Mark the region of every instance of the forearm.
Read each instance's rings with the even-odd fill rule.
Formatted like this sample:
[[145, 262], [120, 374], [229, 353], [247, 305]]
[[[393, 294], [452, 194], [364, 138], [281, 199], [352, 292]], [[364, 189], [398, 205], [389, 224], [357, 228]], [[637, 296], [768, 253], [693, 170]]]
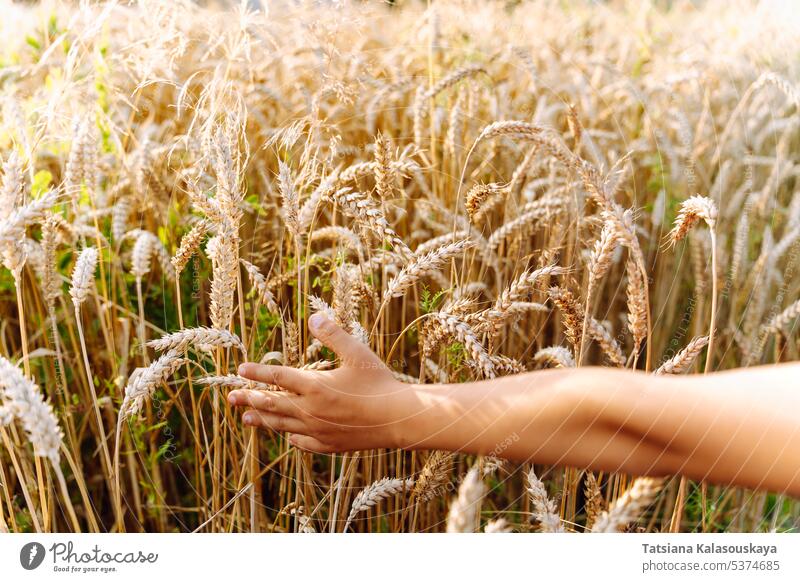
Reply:
[[[398, 438], [403, 447], [457, 450], [549, 464], [562, 464], [601, 470], [660, 475], [681, 473], [697, 479], [799, 493], [800, 445], [797, 420], [791, 415], [799, 401], [790, 389], [792, 380], [800, 375], [800, 365], [763, 368], [704, 376], [657, 377], [639, 372], [594, 368], [537, 372], [490, 381], [452, 385], [419, 386], [412, 392], [414, 401], [407, 403]], [[758, 390], [763, 397], [753, 400], [753, 390]]]
[[232, 405], [253, 407], [243, 418], [248, 424], [290, 433], [294, 445], [320, 453], [390, 447], [462, 451], [541, 463], [647, 475], [683, 474], [696, 479], [786, 492], [800, 497], [800, 423], [795, 415], [800, 407], [800, 363], [694, 376], [670, 377], [609, 368], [585, 368], [541, 371], [482, 382], [448, 385], [411, 385], [399, 383], [369, 348], [319, 313], [308, 319], [312, 334], [340, 356], [341, 367], [326, 372], [247, 364], [239, 371], [244, 377], [283, 388], [276, 392], [234, 391], [228, 395]]

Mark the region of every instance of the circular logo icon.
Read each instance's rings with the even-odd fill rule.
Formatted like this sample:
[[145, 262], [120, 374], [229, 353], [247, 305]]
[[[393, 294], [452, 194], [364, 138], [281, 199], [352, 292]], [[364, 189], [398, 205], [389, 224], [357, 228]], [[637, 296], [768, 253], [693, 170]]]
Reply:
[[30, 542], [23, 546], [20, 552], [20, 562], [23, 568], [27, 570], [33, 570], [40, 566], [45, 557], [45, 549], [43, 545], [37, 542]]

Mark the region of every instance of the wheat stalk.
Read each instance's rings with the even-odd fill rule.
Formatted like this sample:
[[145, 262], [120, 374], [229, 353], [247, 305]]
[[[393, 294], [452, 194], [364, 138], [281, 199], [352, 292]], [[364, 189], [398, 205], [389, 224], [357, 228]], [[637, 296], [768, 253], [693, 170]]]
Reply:
[[236, 293], [239, 273], [238, 262], [238, 237], [233, 231], [225, 229], [209, 240], [207, 251], [211, 257], [213, 274], [210, 293], [211, 305], [211, 318], [213, 327], [217, 329], [228, 329], [232, 321], [234, 305], [234, 298]]
[[98, 253], [95, 247], [86, 247], [78, 257], [73, 273], [70, 294], [72, 298], [78, 330], [84, 369], [88, 388], [92, 398], [92, 403], [103, 455], [104, 467], [108, 477], [112, 476], [112, 466], [110, 453], [108, 447], [106, 434], [89, 359], [81, 315], [81, 306], [85, 301], [94, 282], [94, 274], [98, 260]]
[[380, 209], [369, 199], [364, 194], [346, 189], [339, 189], [331, 195], [333, 200], [341, 207], [344, 212], [359, 221], [360, 226], [370, 229], [382, 240], [388, 240], [396, 251], [405, 257], [409, 257], [413, 254], [403, 241], [390, 226]]
[[346, 520], [343, 530], [346, 531], [359, 512], [363, 512], [376, 505], [383, 500], [408, 490], [414, 485], [414, 480], [410, 478], [406, 479], [385, 477], [372, 483], [357, 494], [352, 503], [350, 512]]
[[146, 345], [158, 351], [173, 350], [185, 353], [191, 345], [206, 350], [210, 347], [233, 348], [240, 350], [246, 358], [246, 349], [239, 337], [229, 331], [203, 327], [182, 330], [165, 335], [158, 339], [149, 341]]
[[633, 336], [634, 342], [634, 354], [638, 357], [642, 343], [647, 336], [647, 299], [645, 293], [645, 289], [640, 270], [635, 262], [629, 258], [626, 267], [627, 282], [626, 289], [628, 316], [627, 326]]
[[430, 99], [439, 94], [463, 80], [480, 74], [489, 75], [485, 67], [478, 65], [467, 65], [456, 70], [440, 80], [425, 94], [425, 99]]
[[464, 110], [466, 103], [466, 93], [462, 88], [458, 93], [456, 100], [450, 111], [445, 146], [454, 157], [455, 160], [459, 157], [462, 146], [462, 141], [465, 129], [465, 115]]
[[526, 139], [533, 141], [537, 140], [546, 129], [541, 126], [527, 122], [514, 120], [496, 121], [486, 126], [481, 132], [475, 142], [476, 144], [483, 141], [503, 136]]
[[295, 237], [299, 237], [301, 231], [299, 199], [289, 166], [282, 161], [279, 161], [279, 180], [283, 209], [283, 219], [290, 233]]
[[644, 509], [652, 503], [662, 486], [663, 480], [646, 477], [642, 477], [635, 480], [630, 488], [611, 505], [608, 510], [600, 515], [591, 529], [592, 533], [611, 533], [618, 532], [640, 516]]
[[673, 245], [685, 237], [689, 230], [701, 220], [705, 221], [709, 228], [713, 230], [715, 227], [718, 214], [717, 207], [711, 199], [703, 196], [695, 195], [681, 203], [679, 213], [675, 220], [673, 228], [668, 235], [669, 242]]
[[60, 463], [60, 449], [63, 438], [63, 434], [51, 405], [45, 401], [38, 386], [32, 381], [25, 377], [21, 371], [7, 359], [0, 355], [0, 398], [2, 402], [0, 406], [0, 419], [2, 425], [7, 425], [15, 418], [21, 422], [36, 455], [49, 459], [55, 466]]
[[584, 493], [586, 512], [586, 521], [585, 528], [589, 531], [603, 511], [604, 501], [600, 486], [594, 473], [590, 471], [586, 474]]
[[417, 477], [412, 496], [413, 498], [423, 502], [429, 500], [438, 495], [440, 495], [444, 487], [449, 481], [455, 456], [453, 453], [442, 451], [434, 451], [428, 458], [425, 464]]
[[515, 236], [520, 236], [530, 232], [538, 226], [544, 219], [551, 218], [565, 211], [565, 202], [561, 199], [541, 199], [531, 204], [524, 213], [513, 220], [507, 222], [493, 232], [488, 240], [489, 247], [493, 252], [505, 239]]
[[87, 247], [78, 255], [72, 275], [70, 293], [76, 312], [80, 310], [81, 305], [85, 302], [94, 283], [94, 275], [98, 260], [98, 252], [96, 248], [92, 247]]
[[[311, 226], [318, 209], [323, 199], [335, 188], [338, 177], [335, 172], [329, 176], [321, 180], [319, 184], [303, 204], [300, 209], [298, 218], [300, 230], [303, 232], [307, 231]], [[318, 233], [320, 229], [316, 229], [311, 234], [312, 236]]]
[[446, 529], [448, 533], [472, 533], [478, 530], [480, 518], [480, 509], [486, 488], [481, 478], [479, 467], [476, 465], [471, 468], [462, 481], [456, 498], [452, 500], [448, 514]]
[[566, 269], [556, 265], [549, 265], [532, 271], [526, 271], [522, 273], [507, 287], [500, 294], [492, 307], [486, 310], [483, 315], [490, 325], [495, 326], [509, 316], [520, 301], [530, 294], [539, 280], [548, 277], [561, 275], [567, 273]]
[[587, 323], [587, 334], [599, 344], [603, 352], [614, 366], [625, 367], [626, 359], [618, 342], [601, 323], [592, 318], [588, 318]]
[[561, 520], [556, 509], [555, 502], [549, 498], [544, 484], [537, 476], [532, 468], [526, 473], [527, 489], [533, 505], [533, 514], [539, 523], [542, 531], [549, 533], [561, 533], [565, 531], [561, 524]]
[[[54, 470], [74, 531], [81, 531], [71, 500], [65, 478], [60, 465], [60, 451], [63, 445], [63, 433], [50, 403], [45, 400], [38, 386], [31, 380], [25, 377], [18, 367], [0, 355], [0, 430], [16, 418], [20, 421], [27, 437], [33, 447], [35, 455], [49, 460]], [[32, 519], [37, 531], [41, 530], [34, 510], [32, 510]], [[29, 506], [33, 509], [27, 490], [25, 496]], [[20, 473], [19, 477], [24, 487], [24, 478]], [[4, 433], [4, 441], [8, 444]]]
[[259, 296], [259, 300], [265, 305], [270, 312], [275, 313], [279, 313], [280, 309], [273, 294], [269, 289], [269, 285], [266, 279], [255, 265], [244, 259], [239, 259], [248, 275], [251, 286], [255, 288]]
[[452, 314], [441, 312], [437, 312], [434, 316], [434, 320], [439, 327], [446, 333], [452, 336], [464, 345], [468, 355], [482, 373], [485, 378], [494, 378], [496, 374], [494, 364], [472, 328], [467, 324]]
[[583, 314], [579, 304], [575, 298], [573, 293], [564, 287], [553, 286], [548, 291], [549, 297], [560, 310], [562, 314], [562, 322], [564, 326], [566, 337], [575, 349], [580, 345], [582, 336]]
[[686, 372], [706, 345], [708, 345], [709, 336], [701, 336], [693, 339], [679, 352], [674, 356], [665, 362], [654, 372], [656, 375], [669, 374], [681, 374]]
[[[67, 192], [71, 194], [74, 202], [81, 187], [85, 186], [91, 192], [95, 192], [96, 180], [98, 175], [97, 168], [98, 164], [97, 153], [97, 137], [96, 126], [93, 119], [88, 115], [76, 120], [74, 127], [72, 142], [66, 166], [65, 181]], [[73, 202], [76, 209], [78, 204]]]
[[701, 220], [705, 221], [709, 229], [711, 241], [712, 257], [712, 296], [710, 320], [708, 338], [709, 336], [708, 349], [704, 372], [708, 373], [712, 366], [714, 350], [718, 295], [717, 286], [716, 222], [718, 214], [717, 206], [712, 200], [706, 197], [696, 195], [691, 197], [682, 203], [673, 228], [669, 235], [669, 239], [673, 245], [684, 237], [691, 227]]
[[501, 517], [497, 519], [488, 521], [484, 529], [484, 533], [510, 533], [513, 531], [513, 527], [508, 521]]
[[570, 351], [566, 348], [559, 346], [553, 346], [539, 349], [534, 356], [534, 362], [555, 367], [568, 368], [575, 367], [576, 363]]
[[261, 382], [250, 380], [240, 376], [232, 374], [218, 376], [208, 376], [197, 379], [196, 383], [202, 385], [212, 387], [224, 387], [236, 389], [243, 389], [267, 391], [275, 390], [275, 387]]
[[138, 369], [131, 375], [124, 391], [124, 398], [120, 410], [120, 419], [130, 418], [138, 414], [147, 400], [151, 397], [158, 384], [164, 381], [177, 371], [187, 361], [181, 357], [181, 351], [174, 349], [170, 349], [147, 367]]
[[58, 199], [56, 191], [50, 190], [23, 206], [19, 206], [10, 213], [4, 220], [0, 220], [0, 244], [12, 244], [19, 243], [24, 236], [26, 228], [35, 223], [44, 217], [49, 209], [55, 204]]
[[208, 231], [209, 225], [207, 221], [201, 220], [191, 228], [189, 232], [184, 235], [177, 250], [171, 260], [172, 267], [178, 277], [189, 261], [198, 251], [204, 238]]
[[384, 302], [393, 297], [401, 297], [405, 291], [418, 282], [421, 278], [441, 269], [452, 259], [460, 255], [466, 250], [474, 246], [474, 242], [467, 239], [463, 239], [443, 245], [422, 255], [415, 254], [413, 258], [403, 268], [397, 275], [388, 282], [384, 296]]
[[357, 234], [348, 228], [339, 226], [328, 226], [315, 229], [311, 234], [311, 241], [314, 242], [326, 240], [334, 240], [342, 242], [346, 246], [358, 253], [360, 260], [363, 254], [363, 248], [360, 240]]
[[477, 184], [468, 191], [465, 201], [465, 208], [471, 222], [476, 225], [511, 191], [509, 186], [506, 186], [495, 183]]
[[394, 175], [391, 163], [391, 153], [389, 141], [384, 134], [380, 133], [376, 136], [375, 143], [375, 174], [376, 191], [379, 200], [389, 200], [392, 196]]
[[786, 330], [800, 314], [800, 299], [790, 305], [780, 313], [771, 318], [765, 325], [763, 328], [767, 333], [780, 333]]
[[[611, 220], [605, 220], [599, 238], [595, 243], [591, 252], [588, 269], [589, 277], [587, 288], [584, 320], [582, 331], [582, 337], [586, 337], [588, 329], [590, 315], [593, 309], [593, 296], [598, 283], [603, 276], [607, 273], [611, 265], [611, 259], [618, 245], [619, 229], [618, 224]], [[582, 341], [578, 356], [578, 365], [582, 362], [585, 345]]]
[[[373, 160], [353, 164], [338, 174], [336, 182], [341, 185], [351, 182], [370, 175], [374, 176], [378, 170], [378, 163]], [[388, 172], [396, 176], [416, 175], [422, 170], [418, 163], [409, 159], [397, 159], [388, 162]], [[334, 191], [332, 188], [326, 190], [325, 194], [329, 196]]]

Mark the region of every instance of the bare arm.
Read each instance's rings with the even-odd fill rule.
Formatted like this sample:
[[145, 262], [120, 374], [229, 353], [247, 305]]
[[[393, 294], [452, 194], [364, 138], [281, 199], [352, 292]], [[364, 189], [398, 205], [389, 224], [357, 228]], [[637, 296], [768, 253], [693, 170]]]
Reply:
[[459, 384], [412, 385], [398, 382], [366, 345], [362, 345], [322, 316], [310, 319], [311, 332], [339, 355], [343, 366], [331, 372], [315, 372], [245, 363], [240, 372], [249, 378], [282, 386], [285, 394], [235, 390], [230, 396], [232, 404], [253, 408], [244, 415], [247, 424], [290, 432], [293, 444], [313, 451], [326, 452], [374, 448], [437, 449], [496, 455], [516, 460], [651, 475], [682, 474], [695, 479], [779, 491], [800, 497], [800, 364], [769, 366], [697, 376], [656, 376], [634, 371], [593, 367], [532, 372], [488, 381]]

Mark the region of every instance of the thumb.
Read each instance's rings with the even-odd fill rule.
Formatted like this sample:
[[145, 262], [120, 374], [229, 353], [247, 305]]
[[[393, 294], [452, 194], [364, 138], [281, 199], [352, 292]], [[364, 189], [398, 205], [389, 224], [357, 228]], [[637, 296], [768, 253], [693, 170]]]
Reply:
[[369, 347], [348, 333], [322, 313], [318, 311], [309, 318], [308, 323], [311, 333], [327, 347], [334, 351], [339, 357], [343, 365], [352, 366], [357, 366], [361, 364], [366, 364], [370, 365], [381, 364], [380, 360], [375, 353], [371, 351]]

